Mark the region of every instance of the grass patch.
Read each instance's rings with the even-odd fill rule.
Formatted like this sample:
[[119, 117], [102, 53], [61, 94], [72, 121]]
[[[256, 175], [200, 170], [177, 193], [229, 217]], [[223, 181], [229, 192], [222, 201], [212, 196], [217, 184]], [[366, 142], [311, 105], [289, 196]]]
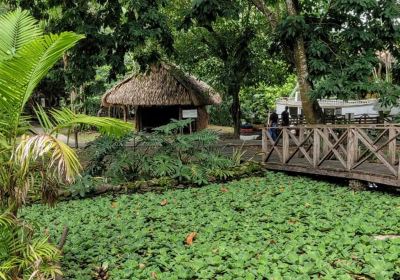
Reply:
[[[105, 263], [109, 264], [110, 279], [393, 279], [400, 274], [400, 239], [375, 240], [374, 235], [400, 234], [400, 197], [376, 192], [354, 192], [346, 188], [301, 177], [292, 177], [276, 173], [268, 173], [265, 178], [251, 178], [223, 185], [212, 185], [197, 189], [169, 191], [163, 194], [124, 195], [117, 197], [110, 196], [93, 199], [71, 201], [58, 204], [54, 210], [38, 204], [25, 209], [23, 214], [26, 218], [42, 227], [50, 224], [50, 232], [54, 234], [53, 240], [59, 237], [64, 223], [70, 227], [70, 234], [64, 250], [62, 265], [67, 279], [91, 279], [91, 274], [95, 267]], [[190, 246], [186, 243], [189, 233], [197, 233]]]

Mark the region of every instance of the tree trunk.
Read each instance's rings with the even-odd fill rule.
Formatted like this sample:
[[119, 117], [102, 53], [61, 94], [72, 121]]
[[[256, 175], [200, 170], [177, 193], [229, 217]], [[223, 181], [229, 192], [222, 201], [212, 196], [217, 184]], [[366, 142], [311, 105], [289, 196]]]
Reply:
[[[300, 35], [295, 39], [293, 52], [294, 54], [294, 60], [297, 73], [297, 77], [299, 85], [299, 89], [301, 98], [302, 106], [307, 123], [313, 124], [322, 123], [323, 121], [322, 114], [322, 110], [319, 105], [317, 101], [310, 98], [309, 94], [312, 88], [309, 79], [309, 74], [307, 62], [307, 58], [305, 45], [303, 37]], [[295, 2], [297, 0], [286, 0], [287, 11], [289, 16], [294, 16], [298, 15], [297, 6]]]
[[78, 137], [78, 128], [75, 128], [74, 131], [74, 142], [75, 140], [74, 146], [76, 149], [79, 148]]
[[239, 139], [240, 137], [241, 116], [240, 109], [240, 99], [239, 97], [240, 87], [236, 86], [233, 86], [228, 89], [228, 94], [233, 97], [233, 100], [231, 109], [231, 113], [234, 126], [234, 138]]

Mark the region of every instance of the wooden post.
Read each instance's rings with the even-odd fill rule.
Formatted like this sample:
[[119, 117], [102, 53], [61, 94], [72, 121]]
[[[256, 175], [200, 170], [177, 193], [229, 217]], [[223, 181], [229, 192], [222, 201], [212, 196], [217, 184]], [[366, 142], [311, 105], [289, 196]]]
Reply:
[[[395, 165], [396, 159], [396, 138], [395, 138], [388, 144], [388, 150], [389, 160], [390, 164]], [[395, 137], [396, 135], [397, 131], [396, 131], [395, 127], [391, 126], [389, 129], [389, 139], [391, 139]]]
[[267, 134], [267, 130], [268, 129], [264, 128], [262, 130], [262, 162], [264, 162], [266, 161], [266, 157], [268, 152], [268, 138], [266, 132]]
[[347, 151], [347, 169], [350, 171], [357, 160], [358, 150], [358, 138], [356, 128], [348, 128], [348, 132]]
[[127, 121], [127, 106], [123, 106], [123, 118], [126, 123]]
[[282, 152], [282, 158], [283, 164], [286, 164], [287, 159], [288, 161], [289, 153], [289, 134], [287, 133], [290, 133], [286, 127], [282, 128], [283, 143]]
[[[179, 120], [182, 120], [183, 118], [182, 107], [179, 107]], [[179, 134], [183, 134], [183, 132], [184, 132], [182, 127], [181, 127], [179, 132], [181, 133]]]
[[[299, 129], [299, 141], [301, 144], [304, 140], [304, 129], [305, 128], [301, 127]], [[301, 158], [305, 157], [304, 156], [302, 153], [298, 153], [298, 157]]]
[[140, 131], [142, 130], [142, 126], [141, 107], [137, 106], [135, 110], [135, 127], [136, 131]]
[[[328, 143], [325, 143], [324, 139], [321, 139], [322, 145], [322, 151], [324, 155], [329, 152], [329, 147]], [[327, 137], [325, 138], [329, 139], [329, 132], [328, 128], [323, 128], [323, 134]]]
[[320, 137], [318, 133], [318, 128], [314, 128], [313, 131], [314, 142], [313, 145], [313, 162], [314, 168], [317, 168], [319, 163], [320, 157]]
[[74, 134], [75, 148], [79, 148], [78, 137], [78, 128], [75, 128], [74, 130]]

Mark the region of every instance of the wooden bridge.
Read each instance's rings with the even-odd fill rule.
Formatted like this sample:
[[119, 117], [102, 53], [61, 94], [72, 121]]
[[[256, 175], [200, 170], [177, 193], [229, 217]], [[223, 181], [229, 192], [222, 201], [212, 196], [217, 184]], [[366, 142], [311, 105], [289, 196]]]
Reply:
[[291, 127], [281, 127], [276, 129], [277, 140], [272, 139], [269, 127], [264, 129], [262, 142], [263, 160], [268, 169], [282, 171], [338, 177], [372, 182], [391, 186], [400, 187], [400, 172], [399, 155], [400, 147], [398, 139], [400, 135], [400, 126], [391, 124], [387, 125], [310, 125]]

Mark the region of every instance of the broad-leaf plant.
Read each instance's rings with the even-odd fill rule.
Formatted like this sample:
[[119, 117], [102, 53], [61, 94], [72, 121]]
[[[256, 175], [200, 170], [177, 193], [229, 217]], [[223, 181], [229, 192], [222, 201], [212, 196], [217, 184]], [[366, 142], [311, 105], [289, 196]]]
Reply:
[[0, 217], [0, 279], [53, 279], [61, 272], [58, 266], [59, 250], [49, 242], [47, 237], [37, 237], [31, 227], [18, 218], [18, 210], [31, 195], [39, 195], [44, 203], [55, 203], [59, 184], [72, 183], [79, 174], [81, 166], [74, 150], [60, 140], [57, 136], [62, 129], [68, 129], [79, 124], [89, 124], [97, 127], [104, 133], [120, 136], [132, 129], [129, 124], [110, 118], [100, 118], [77, 114], [67, 109], [46, 111], [38, 105], [35, 110], [41, 127], [33, 129], [30, 123], [31, 118], [25, 114], [27, 104], [36, 87], [54, 65], [63, 57], [64, 53], [73, 47], [84, 36], [69, 32], [58, 34], [44, 34], [36, 20], [25, 11], [17, 10], [0, 16], [0, 209], [2, 213]]

